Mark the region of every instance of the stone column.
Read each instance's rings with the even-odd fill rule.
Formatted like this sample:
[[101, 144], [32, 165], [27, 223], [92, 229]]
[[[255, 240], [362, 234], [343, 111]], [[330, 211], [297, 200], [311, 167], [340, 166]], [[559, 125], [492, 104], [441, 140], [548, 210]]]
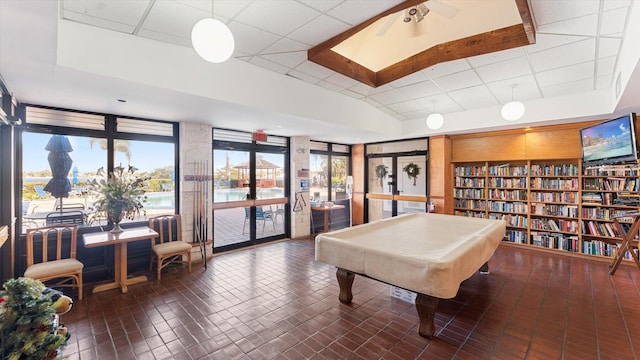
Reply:
[[[302, 238], [310, 236], [310, 218], [311, 212], [309, 202], [309, 160], [310, 154], [309, 147], [310, 137], [293, 137], [290, 139], [291, 149], [290, 171], [291, 189], [290, 199], [291, 219], [291, 239]], [[298, 202], [296, 205], [296, 198]]]

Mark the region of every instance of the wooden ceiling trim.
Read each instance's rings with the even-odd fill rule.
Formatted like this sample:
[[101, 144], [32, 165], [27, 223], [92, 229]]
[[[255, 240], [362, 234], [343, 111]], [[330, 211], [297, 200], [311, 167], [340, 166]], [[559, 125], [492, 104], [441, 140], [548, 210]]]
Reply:
[[423, 2], [423, 0], [410, 0], [402, 3], [322, 43], [308, 50], [308, 60], [328, 68], [372, 87], [377, 87], [439, 63], [480, 55], [528, 45], [535, 43], [535, 32], [527, 0], [515, 0], [523, 23], [500, 29], [441, 44], [418, 53], [379, 71], [375, 72], [331, 50], [335, 46], [379, 19], [386, 16]]

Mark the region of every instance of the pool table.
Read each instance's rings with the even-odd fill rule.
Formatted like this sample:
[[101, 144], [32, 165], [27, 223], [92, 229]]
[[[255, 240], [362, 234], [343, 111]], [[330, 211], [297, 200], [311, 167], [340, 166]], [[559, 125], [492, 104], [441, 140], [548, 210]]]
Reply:
[[506, 225], [505, 221], [426, 213], [410, 213], [318, 235], [315, 239], [315, 260], [337, 267], [337, 278], [340, 289], [339, 302], [350, 304], [353, 298], [351, 288], [356, 273], [417, 293], [416, 306], [420, 320], [419, 334], [424, 337], [431, 338], [435, 332], [434, 317], [439, 299], [453, 298], [457, 293], [461, 282], [472, 276], [478, 270], [488, 273], [488, 261], [492, 256], [505, 235]]

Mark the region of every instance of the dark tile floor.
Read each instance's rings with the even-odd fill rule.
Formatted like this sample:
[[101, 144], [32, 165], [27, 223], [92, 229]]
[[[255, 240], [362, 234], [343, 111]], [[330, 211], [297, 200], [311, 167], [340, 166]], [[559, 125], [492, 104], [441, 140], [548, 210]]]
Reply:
[[314, 261], [313, 241], [297, 240], [269, 244], [250, 249], [218, 255], [209, 261], [207, 271], [197, 264], [189, 275], [183, 267], [168, 268], [163, 274], [162, 280], [131, 286], [127, 295], [114, 291], [91, 295], [89, 285], [86, 298], [61, 318], [73, 334], [63, 354], [68, 359], [412, 359], [632, 359], [640, 357], [640, 269], [623, 265], [614, 276], [608, 276], [606, 263], [541, 252], [509, 246], [501, 246], [490, 262], [491, 276], [476, 274], [464, 283], [455, 299], [440, 301], [436, 317], [436, 337], [432, 340], [421, 338], [417, 333], [418, 318], [414, 306], [389, 296], [389, 286], [357, 275], [353, 288], [354, 300], [351, 306], [339, 304], [335, 268]]

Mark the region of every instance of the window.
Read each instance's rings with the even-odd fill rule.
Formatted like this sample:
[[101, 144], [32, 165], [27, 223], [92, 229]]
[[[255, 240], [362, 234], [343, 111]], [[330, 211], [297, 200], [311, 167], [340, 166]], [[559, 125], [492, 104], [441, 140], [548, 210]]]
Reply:
[[[94, 196], [87, 189], [87, 181], [93, 178], [100, 167], [109, 171], [111, 167], [132, 165], [138, 168], [135, 175], [151, 177], [148, 183], [147, 200], [144, 206], [147, 217], [163, 213], [175, 213], [177, 194], [175, 187], [176, 171], [177, 126], [170, 123], [146, 120], [117, 118], [109, 115], [100, 115], [35, 107], [27, 107], [26, 125], [20, 126], [22, 183], [21, 197], [22, 201], [21, 224], [23, 233], [27, 228], [46, 225], [53, 212], [70, 212], [82, 214], [79, 224], [84, 227], [107, 225], [108, 221], [103, 214], [95, 214], [90, 211]], [[143, 217], [133, 221], [145, 221]], [[69, 196], [62, 196], [66, 193], [65, 186]]]
[[346, 188], [347, 177], [350, 173], [350, 146], [312, 141], [310, 141], [310, 178], [311, 182], [310, 187], [310, 198], [314, 201], [332, 201], [347, 199]]

